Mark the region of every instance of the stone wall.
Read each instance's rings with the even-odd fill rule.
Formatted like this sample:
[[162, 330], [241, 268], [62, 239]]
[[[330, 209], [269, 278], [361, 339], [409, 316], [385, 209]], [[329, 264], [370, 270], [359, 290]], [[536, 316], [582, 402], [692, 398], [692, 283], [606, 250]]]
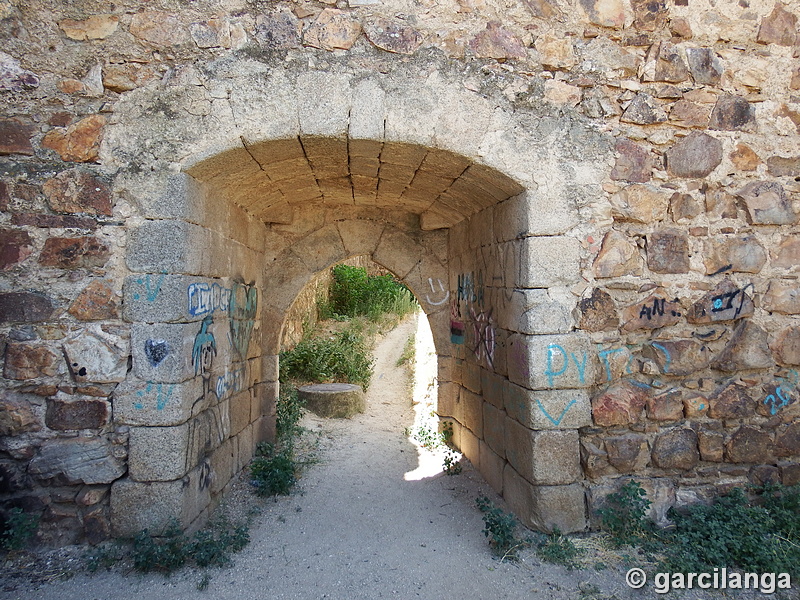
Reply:
[[439, 356], [440, 413], [456, 421], [456, 441], [528, 525], [575, 530], [585, 528], [606, 493], [633, 475], [651, 491], [658, 520], [670, 504], [701, 500], [735, 483], [800, 480], [800, 333], [798, 304], [800, 136], [799, 2], [676, 0], [527, 0], [509, 4], [493, 0], [288, 2], [217, 0], [64, 4], [0, 1], [0, 271], [0, 336], [3, 360], [0, 430], [0, 501], [42, 514], [41, 540], [51, 543], [93, 541], [178, 517], [187, 526], [200, 524], [259, 440], [270, 438], [277, 386], [277, 356], [287, 311], [307, 281], [336, 262], [363, 253], [397, 274], [413, 289], [431, 320]]

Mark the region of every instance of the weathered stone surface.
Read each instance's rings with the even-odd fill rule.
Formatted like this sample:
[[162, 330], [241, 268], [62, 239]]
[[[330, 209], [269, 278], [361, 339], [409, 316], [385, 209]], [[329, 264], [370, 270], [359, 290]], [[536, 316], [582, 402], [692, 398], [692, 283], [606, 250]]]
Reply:
[[709, 128], [713, 130], [734, 131], [752, 131], [756, 128], [755, 109], [745, 98], [728, 94], [724, 94], [719, 96], [711, 115], [709, 124]]
[[773, 366], [774, 362], [768, 346], [766, 331], [750, 320], [744, 320], [737, 327], [729, 342], [712, 363], [712, 367], [725, 371], [733, 371], [766, 368]]
[[75, 380], [79, 382], [108, 383], [114, 383], [123, 381], [127, 375], [128, 357], [129, 353], [127, 345], [120, 339], [105, 333], [97, 326], [90, 326], [92, 328], [81, 332], [77, 335], [68, 339], [63, 345], [69, 368]]
[[794, 457], [800, 455], [800, 422], [795, 422], [790, 424], [782, 431], [776, 435], [775, 442], [775, 452], [776, 456], [785, 457]]
[[706, 397], [697, 393], [688, 392], [683, 399], [684, 409], [684, 414], [687, 419], [691, 419], [706, 416], [709, 409], [709, 403]]
[[0, 90], [19, 92], [28, 89], [36, 89], [39, 85], [39, 78], [36, 74], [21, 67], [19, 61], [10, 55], [0, 51]]
[[772, 454], [772, 440], [769, 434], [754, 427], [750, 426], [743, 426], [733, 434], [726, 444], [726, 448], [727, 460], [734, 463], [767, 463], [775, 459]]
[[650, 181], [653, 167], [653, 160], [648, 149], [626, 138], [618, 138], [615, 144], [615, 150], [619, 155], [616, 160], [615, 165], [611, 173], [611, 180], [617, 180], [628, 181], [632, 183], [645, 183]]
[[181, 44], [187, 40], [186, 32], [177, 15], [157, 10], [147, 10], [133, 15], [129, 29], [130, 33], [139, 39], [155, 46], [166, 47]]
[[100, 145], [107, 119], [101, 115], [91, 115], [71, 125], [67, 129], [60, 128], [54, 129], [47, 133], [42, 142], [43, 147], [57, 151], [64, 161], [81, 162], [92, 162], [97, 160]]
[[612, 437], [605, 440], [605, 445], [609, 462], [619, 473], [628, 474], [638, 472], [644, 469], [648, 464], [650, 460], [650, 451], [649, 446], [645, 437], [640, 435], [631, 434], [619, 437]]
[[749, 183], [736, 194], [745, 202], [751, 222], [755, 224], [778, 225], [794, 224], [797, 220], [797, 216], [793, 210], [791, 202], [786, 195], [783, 187], [780, 183], [772, 181], [759, 181]]
[[770, 174], [777, 177], [795, 177], [800, 176], [800, 157], [792, 157], [772, 156], [767, 159], [767, 166]]
[[80, 41], [105, 39], [117, 30], [119, 22], [119, 17], [111, 14], [100, 14], [98, 15], [93, 15], [84, 20], [78, 20], [66, 19], [58, 22], [59, 26], [66, 36], [70, 39]]
[[0, 155], [10, 155], [14, 154], [27, 155], [33, 155], [34, 151], [30, 141], [35, 132], [35, 128], [33, 124], [28, 123], [16, 118], [5, 119], [0, 119]]
[[93, 429], [102, 427], [108, 423], [110, 415], [110, 404], [105, 400], [88, 397], [73, 397], [62, 393], [47, 400], [46, 424], [50, 429], [59, 430], [70, 430]]
[[544, 86], [544, 99], [554, 104], [576, 106], [580, 103], [582, 96], [582, 91], [579, 87], [570, 85], [560, 80], [546, 80]]
[[706, 250], [704, 258], [706, 274], [712, 274], [728, 270], [735, 272], [756, 273], [760, 272], [767, 260], [767, 254], [763, 246], [756, 238], [751, 236], [737, 237], [724, 236], [721, 240], [709, 240], [706, 244]]
[[664, 27], [669, 12], [665, 0], [632, 0], [631, 4], [633, 9], [635, 20], [634, 18], [633, 27], [642, 31], [657, 31]]
[[781, 280], [776, 279], [771, 281], [767, 290], [762, 299], [762, 307], [767, 311], [785, 314], [800, 314], [800, 286], [797, 281]]
[[659, 273], [668, 273], [673, 274], [689, 272], [689, 251], [688, 234], [684, 231], [673, 229], [667, 229], [651, 233], [647, 238], [647, 265], [650, 270]]
[[579, 328], [584, 331], [594, 332], [617, 328], [619, 325], [619, 317], [616, 306], [612, 297], [606, 292], [599, 288], [594, 288], [590, 297], [584, 298], [579, 301], [578, 306], [580, 313], [580, 317]]
[[103, 281], [93, 281], [83, 290], [69, 307], [68, 312], [76, 318], [85, 321], [111, 319], [119, 318], [119, 308], [115, 293], [109, 284]]
[[26, 432], [37, 431], [41, 429], [41, 425], [29, 402], [24, 400], [7, 397], [0, 397], [0, 436], [15, 436]]
[[676, 45], [666, 41], [662, 41], [659, 48], [655, 65], [655, 80], [673, 83], [677, 83], [689, 80], [689, 71]]
[[51, 266], [66, 269], [91, 268], [104, 266], [110, 256], [110, 250], [106, 244], [97, 238], [88, 236], [76, 238], [68, 238], [52, 237], [47, 239], [38, 260], [42, 266]]
[[778, 363], [785, 365], [800, 365], [800, 326], [791, 326], [784, 329], [779, 332], [770, 346]]
[[349, 50], [361, 33], [361, 25], [351, 17], [349, 13], [327, 7], [318, 16], [314, 22], [305, 32], [303, 38], [304, 45], [315, 47], [330, 51], [337, 49]]
[[669, 122], [677, 126], [688, 128], [706, 128], [709, 122], [711, 110], [706, 106], [691, 102], [687, 100], [680, 100], [671, 106], [669, 114]]
[[152, 66], [147, 64], [133, 63], [124, 63], [120, 64], [109, 64], [104, 67], [102, 75], [102, 82], [104, 87], [109, 90], [114, 92], [121, 93], [142, 87], [151, 80], [156, 79], [158, 75]]
[[700, 459], [700, 454], [698, 448], [698, 436], [692, 429], [684, 428], [676, 428], [661, 434], [657, 436], [653, 445], [652, 458], [654, 464], [660, 468], [687, 470], [696, 466]]
[[[505, 444], [507, 460], [523, 477], [532, 483], [542, 485], [561, 485], [575, 482], [580, 476], [579, 436], [577, 430], [560, 430], [532, 431], [507, 417], [505, 429]], [[543, 460], [546, 455], [549, 460]]]
[[303, 386], [298, 389], [299, 398], [303, 401], [309, 410], [322, 417], [339, 418], [349, 418], [364, 411], [366, 407], [363, 389], [358, 385], [342, 383], [328, 383]]
[[591, 23], [605, 27], [622, 28], [625, 23], [625, 7], [622, 0], [580, 0], [580, 5], [585, 11]]
[[710, 221], [713, 222], [723, 219], [734, 219], [738, 217], [738, 205], [736, 197], [725, 188], [720, 186], [710, 186], [706, 189], [705, 198], [706, 212]]
[[782, 461], [777, 465], [781, 473], [781, 480], [784, 486], [792, 486], [800, 484], [800, 464], [792, 462]]
[[364, 24], [364, 31], [368, 40], [377, 47], [385, 51], [402, 54], [413, 54], [423, 42], [424, 36], [418, 30], [404, 24], [377, 16]]
[[593, 264], [595, 276], [599, 278], [605, 278], [618, 277], [626, 275], [641, 275], [643, 262], [635, 243], [629, 241], [623, 233], [613, 230], [605, 235], [601, 248]]
[[48, 377], [57, 375], [63, 358], [50, 348], [41, 344], [22, 342], [11, 342], [6, 347], [4, 377], [8, 379], [23, 380], [32, 379], [43, 376]]
[[[570, 38], [557, 36], [551, 34], [547, 34], [538, 37], [535, 42], [534, 45], [539, 54], [539, 59], [544, 68], [553, 70], [564, 69], [569, 69], [577, 64], [577, 59]], [[525, 56], [524, 51], [520, 59]]]
[[30, 226], [40, 228], [68, 228], [88, 230], [91, 231], [96, 230], [98, 225], [96, 220], [90, 217], [84, 217], [68, 215], [57, 215], [26, 213], [16, 213], [12, 215], [12, 224], [20, 226]]
[[751, 469], [748, 476], [750, 483], [756, 486], [763, 486], [769, 484], [777, 485], [781, 483], [780, 468], [770, 465], [757, 465]]
[[214, 18], [209, 20], [192, 23], [189, 29], [190, 35], [192, 39], [199, 48], [231, 48], [231, 37], [230, 24], [228, 20], [224, 18]]
[[666, 218], [669, 202], [670, 194], [649, 185], [635, 184], [627, 187], [611, 196], [610, 200], [615, 220], [652, 224]]
[[681, 420], [684, 415], [684, 406], [681, 392], [677, 390], [671, 390], [647, 399], [647, 418], [655, 421], [674, 422]]
[[704, 208], [700, 201], [693, 194], [685, 194], [676, 192], [670, 199], [670, 204], [669, 211], [674, 222], [679, 223], [692, 220], [703, 212]]
[[55, 212], [72, 213], [84, 213], [96, 215], [111, 215], [111, 191], [105, 183], [85, 171], [77, 170], [70, 170], [62, 172], [44, 183], [43, 190], [50, 206]]
[[789, 269], [800, 267], [800, 236], [796, 235], [790, 235], [785, 237], [773, 252], [772, 265], [775, 267]]
[[12, 229], [0, 229], [0, 271], [5, 271], [10, 269], [30, 256], [33, 250], [33, 241], [28, 232], [22, 230]]
[[657, 342], [651, 342], [642, 347], [642, 356], [654, 360], [659, 367], [661, 373], [682, 376], [688, 375], [704, 368], [708, 365], [710, 359], [709, 350], [706, 346], [694, 340], [661, 340]]
[[592, 414], [594, 421], [597, 426], [605, 427], [619, 425], [627, 425], [638, 422], [641, 418], [645, 407], [648, 394], [647, 390], [627, 380], [622, 380], [611, 385], [603, 392], [591, 399], [592, 409]]
[[758, 32], [757, 39], [758, 43], [771, 44], [776, 44], [786, 46], [791, 46], [795, 44], [797, 33], [797, 19], [796, 15], [786, 10], [780, 2], [776, 2], [772, 12], [767, 17], [763, 18]]
[[677, 299], [670, 301], [657, 293], [650, 296], [644, 300], [628, 306], [622, 312], [623, 331], [633, 331], [641, 329], [655, 329], [676, 324], [682, 319], [682, 307]]
[[708, 398], [709, 404], [709, 417], [717, 419], [737, 419], [749, 417], [753, 415], [755, 411], [755, 402], [748, 392], [745, 386], [734, 382], [719, 388]]
[[704, 429], [698, 433], [698, 447], [700, 452], [701, 460], [709, 462], [722, 462], [724, 458], [724, 447], [725, 437], [722, 433]]
[[255, 38], [260, 45], [266, 48], [277, 50], [301, 47], [301, 24], [297, 17], [291, 12], [287, 10], [280, 10], [258, 16], [256, 20]]
[[719, 84], [724, 69], [716, 53], [710, 48], [687, 48], [686, 51], [688, 64], [692, 77], [697, 84], [710, 85], [714, 86]]
[[754, 309], [754, 304], [751, 296], [747, 294], [746, 288], [740, 288], [728, 278], [726, 278], [694, 304], [690, 308], [687, 312], [687, 320], [694, 324], [705, 324], [717, 322], [731, 321], [752, 316]]
[[680, 17], [674, 17], [670, 19], [669, 24], [670, 31], [674, 37], [689, 39], [693, 38], [693, 31], [691, 25], [687, 19]]
[[88, 484], [99, 484], [110, 483], [122, 476], [126, 470], [124, 461], [115, 457], [112, 444], [101, 438], [78, 438], [48, 440], [43, 444], [38, 453], [31, 461], [28, 470], [36, 479], [44, 480], [62, 478], [69, 484], [83, 483]]
[[722, 161], [722, 142], [704, 133], [694, 132], [667, 150], [665, 154], [667, 170], [669, 174], [676, 177], [691, 178], [698, 178], [708, 176]]
[[730, 158], [734, 166], [738, 169], [744, 171], [754, 171], [762, 162], [754, 150], [744, 143], [739, 143], [734, 151], [730, 154]]
[[53, 313], [54, 307], [51, 299], [46, 295], [35, 292], [1, 292], [0, 297], [0, 323], [19, 322], [39, 322], [48, 320]]
[[642, 125], [650, 125], [667, 121], [667, 115], [663, 108], [649, 94], [643, 93], [638, 93], [630, 102], [621, 115], [620, 120], [626, 122]]

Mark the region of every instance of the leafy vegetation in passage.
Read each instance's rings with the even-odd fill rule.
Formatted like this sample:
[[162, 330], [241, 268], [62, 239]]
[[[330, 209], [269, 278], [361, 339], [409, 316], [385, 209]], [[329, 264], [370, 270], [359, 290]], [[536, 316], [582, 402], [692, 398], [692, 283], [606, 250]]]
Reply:
[[320, 304], [320, 317], [325, 318], [353, 318], [364, 315], [371, 320], [376, 320], [384, 314], [389, 313], [402, 316], [416, 309], [417, 303], [409, 290], [390, 275], [370, 276], [364, 268], [340, 264], [333, 267], [332, 273], [333, 279], [330, 287], [328, 301]]

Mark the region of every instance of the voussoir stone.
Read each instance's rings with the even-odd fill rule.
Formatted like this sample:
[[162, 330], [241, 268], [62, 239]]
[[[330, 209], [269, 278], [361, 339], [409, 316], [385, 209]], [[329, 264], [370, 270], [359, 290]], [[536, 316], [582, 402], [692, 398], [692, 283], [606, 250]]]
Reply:
[[342, 383], [327, 383], [303, 386], [298, 389], [299, 398], [304, 401], [307, 408], [319, 416], [337, 418], [349, 418], [364, 411], [366, 407], [363, 389], [359, 385]]

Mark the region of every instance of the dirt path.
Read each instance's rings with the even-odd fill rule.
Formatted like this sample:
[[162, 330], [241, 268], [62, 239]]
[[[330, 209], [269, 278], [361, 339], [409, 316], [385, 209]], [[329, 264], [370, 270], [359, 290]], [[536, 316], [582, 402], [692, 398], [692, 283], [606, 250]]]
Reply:
[[306, 419], [306, 426], [321, 430], [322, 461], [305, 472], [295, 495], [262, 501], [263, 511], [253, 524], [250, 545], [235, 557], [234, 568], [208, 571], [211, 580], [203, 593], [197, 587], [205, 572], [188, 568], [168, 578], [158, 575], [122, 575], [116, 571], [88, 575], [80, 572], [72, 578], [38, 587], [19, 586], [13, 591], [0, 584], [0, 598], [82, 600], [134, 597], [138, 600], [161, 600], [205, 597], [225, 600], [270, 599], [476, 598], [588, 598], [629, 597], [621, 575], [589, 569], [569, 572], [561, 567], [541, 563], [532, 552], [525, 552], [518, 564], [502, 563], [491, 556], [474, 499], [482, 494], [500, 502], [476, 472], [469, 467], [453, 478], [443, 474], [409, 481], [406, 475], [419, 467], [418, 450], [403, 433], [413, 420], [407, 371], [395, 364], [417, 323], [410, 318], [376, 344], [376, 367], [366, 413], [351, 420]]

